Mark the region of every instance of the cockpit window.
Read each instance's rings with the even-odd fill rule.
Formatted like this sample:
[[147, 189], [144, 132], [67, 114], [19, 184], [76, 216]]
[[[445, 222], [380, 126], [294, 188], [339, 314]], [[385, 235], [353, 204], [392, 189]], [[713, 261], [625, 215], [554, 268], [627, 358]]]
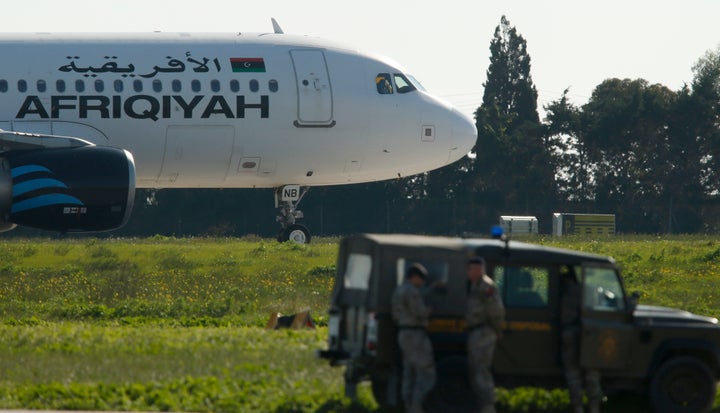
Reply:
[[377, 90], [379, 94], [392, 94], [393, 92], [392, 79], [390, 73], [379, 73], [375, 79]]
[[416, 90], [416, 88], [403, 74], [397, 73], [394, 76], [395, 82], [397, 89], [397, 93], [401, 93], [401, 94], [410, 92]]
[[425, 91], [426, 91], [425, 87], [414, 77], [411, 75], [407, 75], [407, 76], [413, 86], [414, 85], [418, 90]]
[[414, 91], [419, 89], [421, 90], [425, 90], [419, 82], [411, 76], [400, 73], [396, 73], [392, 74], [388, 73], [378, 73], [375, 79], [375, 83], [379, 94], [391, 94], [395, 93], [402, 94]]

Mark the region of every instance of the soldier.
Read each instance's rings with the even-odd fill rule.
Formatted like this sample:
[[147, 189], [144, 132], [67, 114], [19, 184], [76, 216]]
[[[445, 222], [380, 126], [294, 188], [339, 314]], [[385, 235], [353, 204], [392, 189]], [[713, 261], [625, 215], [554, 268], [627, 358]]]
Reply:
[[[574, 413], [583, 413], [583, 383], [579, 359], [580, 347], [580, 322], [581, 288], [572, 269], [568, 267], [562, 277], [561, 306], [562, 339], [561, 356], [569, 392], [571, 405]], [[602, 396], [599, 371], [592, 369], [586, 369], [585, 376], [586, 391], [589, 403], [590, 413], [599, 413], [599, 407]]]
[[409, 267], [406, 273], [405, 282], [397, 288], [392, 297], [392, 313], [398, 327], [398, 342], [402, 353], [403, 361], [402, 396], [408, 413], [421, 413], [424, 399], [435, 383], [436, 374], [432, 346], [427, 334], [428, 318], [430, 310], [423, 301], [420, 290], [427, 280], [427, 270], [420, 264], [415, 263]]
[[490, 369], [497, 339], [502, 335], [501, 327], [505, 314], [505, 310], [502, 301], [493, 281], [485, 272], [485, 260], [479, 256], [469, 260], [467, 267], [467, 277], [470, 283], [467, 305], [466, 319], [468, 328], [468, 340], [467, 344], [470, 382], [481, 409], [481, 413], [495, 413], [495, 401], [494, 382]]

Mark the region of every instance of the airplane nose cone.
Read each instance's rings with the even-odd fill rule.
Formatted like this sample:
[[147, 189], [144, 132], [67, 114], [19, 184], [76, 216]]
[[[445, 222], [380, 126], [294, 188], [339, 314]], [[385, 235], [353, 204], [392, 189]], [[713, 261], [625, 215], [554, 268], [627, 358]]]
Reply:
[[453, 145], [451, 149], [451, 162], [458, 160], [471, 151], [477, 140], [477, 129], [474, 121], [468, 116], [457, 111], [457, 109], [453, 109], [453, 114], [452, 139]]

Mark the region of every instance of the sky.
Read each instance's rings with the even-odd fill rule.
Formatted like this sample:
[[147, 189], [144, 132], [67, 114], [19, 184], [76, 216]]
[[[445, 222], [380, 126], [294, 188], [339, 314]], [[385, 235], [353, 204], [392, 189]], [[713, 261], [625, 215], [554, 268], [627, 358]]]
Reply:
[[595, 87], [608, 78], [639, 78], [677, 90], [692, 82], [692, 67], [706, 52], [720, 48], [720, 0], [614, 0], [592, 1], [566, 0], [447, 0], [427, 2], [412, 0], [379, 1], [375, 0], [234, 0], [125, 0], [121, 1], [75, 0], [22, 0], [3, 4], [4, 19], [0, 30], [7, 32], [123, 32], [175, 31], [192, 32], [272, 32], [271, 17], [275, 17], [285, 32], [331, 39], [363, 50], [388, 56], [397, 61], [431, 92], [446, 99], [469, 115], [481, 104], [490, 54], [488, 47], [503, 14], [526, 40], [531, 61], [531, 75], [539, 95], [538, 108], [559, 98], [567, 87], [572, 102], [578, 105], [586, 103]]

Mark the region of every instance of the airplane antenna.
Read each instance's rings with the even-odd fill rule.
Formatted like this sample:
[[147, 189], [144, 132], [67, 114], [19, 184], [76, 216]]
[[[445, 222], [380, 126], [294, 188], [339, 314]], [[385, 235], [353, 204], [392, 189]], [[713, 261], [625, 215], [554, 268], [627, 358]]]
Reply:
[[272, 23], [275, 35], [276, 34], [284, 34], [284, 32], [278, 23], [275, 19], [276, 18], [271, 18]]

